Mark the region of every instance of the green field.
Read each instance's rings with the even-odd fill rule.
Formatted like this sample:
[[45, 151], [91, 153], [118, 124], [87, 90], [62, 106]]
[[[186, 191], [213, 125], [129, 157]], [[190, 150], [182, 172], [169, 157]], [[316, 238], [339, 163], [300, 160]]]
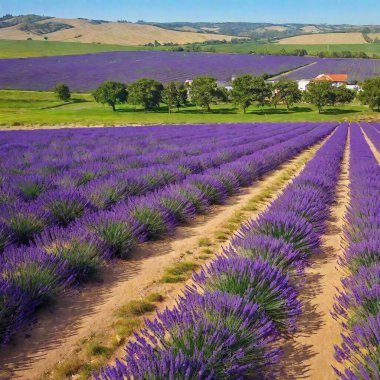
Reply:
[[0, 58], [8, 58], [44, 56], [65, 55], [82, 54], [102, 52], [117, 51], [144, 50], [151, 50], [155, 48], [140, 46], [126, 46], [118, 45], [96, 44], [87, 43], [65, 42], [41, 41], [25, 40], [21, 41], [11, 40], [0, 40]]
[[129, 105], [119, 105], [117, 112], [112, 112], [111, 108], [94, 102], [90, 94], [73, 94], [73, 100], [67, 104], [56, 99], [52, 92], [39, 92], [0, 90], [0, 129], [27, 126], [45, 126], [66, 125], [71, 126], [106, 125], [151, 124], [218, 123], [261, 122], [281, 122], [345, 120], [359, 120], [365, 118], [377, 118], [376, 114], [370, 112], [368, 108], [358, 105], [354, 105], [331, 109], [320, 115], [314, 108], [307, 104], [298, 104], [293, 110], [288, 111], [282, 106], [276, 109], [269, 107], [262, 110], [256, 107], [250, 107], [245, 115], [231, 104], [212, 105], [212, 112], [205, 112], [194, 106], [183, 108], [178, 112], [168, 113], [164, 105], [156, 112], [146, 112], [140, 108]]
[[[151, 47], [141, 46], [130, 46], [66, 42], [40, 41], [30, 41], [0, 40], [0, 58], [7, 58], [62, 55], [81, 54], [115, 51], [154, 50], [171, 50], [168, 46]], [[364, 52], [370, 56], [374, 54], [380, 55], [380, 44], [333, 45], [290, 45], [268, 44], [258, 44], [251, 42], [234, 44], [229, 43], [221, 44], [203, 44], [199, 45], [202, 50], [207, 50], [212, 49], [216, 52], [231, 53], [249, 53], [253, 51], [259, 54], [279, 54], [283, 49], [290, 51], [297, 49], [306, 49], [309, 54], [316, 54], [321, 51], [339, 51]]]
[[246, 43], [230, 44], [232, 43], [202, 45], [202, 49], [212, 49], [216, 52], [231, 53], [248, 53], [253, 51], [259, 54], [278, 54], [284, 49], [287, 51], [293, 51], [297, 49], [305, 49], [309, 54], [314, 55], [321, 51], [336, 52], [350, 51], [353, 52], [364, 52], [371, 57], [374, 53], [380, 55], [380, 44], [354, 44], [350, 45], [344, 44], [320, 45], [305, 45], [271, 44], [258, 44], [251, 42], [244, 42]]

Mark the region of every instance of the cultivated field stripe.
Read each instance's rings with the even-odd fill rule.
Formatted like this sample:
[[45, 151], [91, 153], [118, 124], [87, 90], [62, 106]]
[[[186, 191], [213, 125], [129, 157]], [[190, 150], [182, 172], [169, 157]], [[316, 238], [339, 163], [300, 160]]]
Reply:
[[310, 260], [310, 266], [306, 271], [306, 282], [300, 296], [304, 303], [304, 308], [299, 321], [299, 330], [291, 341], [287, 342], [286, 352], [284, 360], [286, 379], [332, 380], [337, 379], [332, 367], [335, 363], [334, 356], [334, 345], [340, 343], [341, 339], [340, 335], [342, 331], [340, 324], [329, 314], [333, 308], [335, 296], [340, 285], [342, 275], [337, 266], [338, 260], [342, 253], [342, 246], [344, 218], [349, 202], [349, 147], [350, 135], [348, 135], [342, 165], [342, 169], [336, 191], [336, 202], [332, 205], [330, 217], [327, 223], [327, 230], [322, 239], [321, 252], [314, 254]]
[[[199, 237], [210, 236], [221, 227], [239, 210], [245, 207], [247, 202], [272, 186], [284, 172], [295, 166], [297, 167], [293, 177], [298, 175], [305, 165], [325, 143], [329, 137], [299, 154], [292, 160], [274, 171], [267, 174], [260, 180], [255, 182], [253, 186], [242, 190], [241, 194], [231, 198], [226, 205], [216, 206], [211, 214], [206, 216], [198, 216], [192, 225], [188, 227], [180, 227], [172, 238], [166, 239], [161, 242], [153, 242], [140, 247], [132, 257], [130, 261], [119, 261], [117, 266], [110, 266], [105, 270], [103, 284], [93, 284], [87, 287], [84, 292], [76, 295], [66, 295], [61, 298], [51, 314], [45, 313], [38, 316], [39, 323], [32, 332], [32, 339], [22, 340], [22, 346], [16, 341], [16, 347], [8, 347], [2, 351], [2, 358], [0, 365], [9, 373], [16, 378], [38, 378], [48, 369], [64, 358], [70, 358], [77, 347], [80, 340], [86, 338], [97, 332], [109, 332], [112, 321], [113, 312], [119, 305], [134, 299], [140, 299], [149, 293], [157, 291], [164, 294], [169, 302], [161, 305], [170, 307], [183, 287], [179, 285], [162, 284], [158, 282], [165, 269], [180, 259], [187, 250], [195, 252], [199, 250], [198, 243]], [[248, 220], [262, 211], [277, 197], [290, 181], [289, 179], [283, 186], [254, 213], [247, 212], [244, 217]], [[28, 357], [28, 364], [27, 369], [24, 364], [24, 357]], [[218, 245], [214, 252], [219, 250], [222, 244]]]
[[360, 126], [360, 128], [363, 134], [366, 141], [375, 157], [378, 163], [380, 164], [380, 153], [366, 132], [367, 128], [372, 128], [372, 126], [368, 126], [365, 128], [362, 127], [364, 126]]

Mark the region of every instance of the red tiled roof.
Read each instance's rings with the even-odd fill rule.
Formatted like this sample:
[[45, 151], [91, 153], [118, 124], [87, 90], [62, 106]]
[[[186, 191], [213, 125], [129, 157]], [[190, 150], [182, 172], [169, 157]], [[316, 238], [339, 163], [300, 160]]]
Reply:
[[322, 74], [318, 76], [313, 80], [319, 81], [323, 81], [340, 82], [347, 82], [348, 80], [348, 75], [346, 74]]

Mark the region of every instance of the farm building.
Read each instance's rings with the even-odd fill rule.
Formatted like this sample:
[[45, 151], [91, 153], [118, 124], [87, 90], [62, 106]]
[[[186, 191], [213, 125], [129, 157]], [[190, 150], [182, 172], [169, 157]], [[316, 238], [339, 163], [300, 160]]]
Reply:
[[355, 81], [350, 81], [348, 75], [346, 74], [319, 74], [318, 76], [312, 79], [302, 79], [297, 81], [299, 90], [304, 91], [306, 91], [307, 87], [310, 82], [327, 81], [332, 83], [333, 86], [338, 87], [343, 86], [343, 85], [352, 90], [359, 91], [360, 91], [360, 86], [357, 85]]
[[337, 87], [344, 85], [347, 85], [349, 81], [348, 79], [348, 75], [346, 74], [321, 74], [311, 80], [314, 81], [327, 81], [332, 82], [333, 85]]

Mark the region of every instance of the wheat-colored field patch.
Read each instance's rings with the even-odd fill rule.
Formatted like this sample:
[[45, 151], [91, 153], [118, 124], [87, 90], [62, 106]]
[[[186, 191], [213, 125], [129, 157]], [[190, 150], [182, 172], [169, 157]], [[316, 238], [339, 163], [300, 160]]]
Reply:
[[331, 44], [363, 44], [367, 43], [361, 33], [323, 33], [319, 34], [311, 34], [292, 37], [281, 39], [278, 44], [303, 44], [308, 45]]

